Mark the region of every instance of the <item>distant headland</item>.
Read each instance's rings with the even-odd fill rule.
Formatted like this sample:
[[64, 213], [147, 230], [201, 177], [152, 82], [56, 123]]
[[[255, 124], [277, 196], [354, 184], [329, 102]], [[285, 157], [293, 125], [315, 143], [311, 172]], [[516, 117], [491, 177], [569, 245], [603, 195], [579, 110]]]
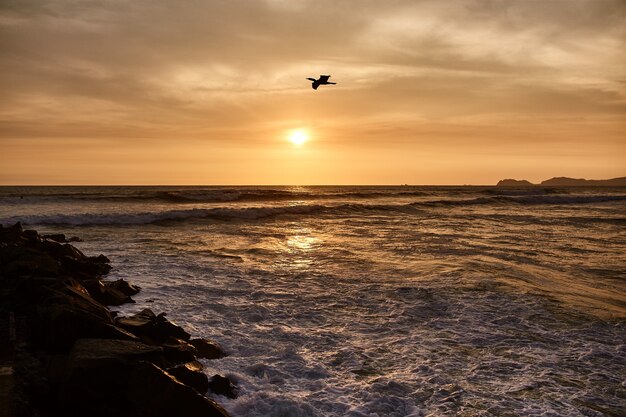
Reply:
[[626, 186], [626, 177], [622, 177], [603, 180], [594, 180], [580, 179], [565, 177], [555, 177], [543, 181], [539, 184], [534, 184], [526, 180], [506, 179], [500, 180], [497, 184], [497, 186], [509, 187], [530, 186], [538, 185], [545, 186], [604, 186], [619, 187]]

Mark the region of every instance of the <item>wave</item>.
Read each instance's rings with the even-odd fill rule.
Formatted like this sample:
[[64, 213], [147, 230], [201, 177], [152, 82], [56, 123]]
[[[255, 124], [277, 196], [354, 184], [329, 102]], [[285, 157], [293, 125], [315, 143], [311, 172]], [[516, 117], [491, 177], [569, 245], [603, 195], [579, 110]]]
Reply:
[[569, 194], [569, 190], [554, 188], [531, 188], [525, 187], [523, 188], [494, 188], [486, 189], [485, 193], [489, 195], [506, 196], [523, 196], [544, 195], [551, 194], [549, 195], [562, 194]]
[[414, 206], [460, 206], [483, 205], [507, 205], [511, 204], [524, 205], [560, 205], [583, 204], [601, 203], [610, 202], [626, 201], [626, 195], [531, 195], [526, 195], [522, 196], [505, 196], [481, 197], [470, 199], [446, 200], [436, 200], [411, 203]]
[[156, 212], [147, 212], [108, 214], [93, 213], [16, 216], [0, 219], [1, 224], [10, 224], [20, 221], [26, 224], [51, 225], [138, 225], [172, 221], [183, 221], [197, 219], [236, 220], [253, 220], [284, 215], [344, 215], [379, 212], [394, 212], [408, 214], [422, 213], [424, 209], [430, 209], [438, 207], [458, 207], [484, 205], [504, 206], [509, 205], [562, 205], [604, 203], [626, 201], [626, 195], [594, 195], [570, 196], [535, 195], [531, 196], [500, 196], [453, 200], [429, 200], [403, 204], [360, 204], [356, 203], [332, 205], [314, 204], [291, 205], [285, 206], [195, 208], [179, 210], [168, 210]]
[[[385, 200], [401, 200], [395, 203], [407, 202], [413, 199], [429, 198], [433, 199], [442, 198], [441, 204], [464, 204], [499, 203], [489, 198], [528, 197], [551, 197], [560, 198], [572, 196], [568, 190], [546, 187], [536, 187], [515, 189], [491, 187], [429, 186], [414, 187], [410, 186], [362, 186], [256, 187], [249, 186], [233, 187], [202, 187], [8, 187], [0, 188], [0, 204], [14, 205], [46, 203], [71, 203], [80, 204], [85, 202], [122, 204], [127, 203], [151, 203], [179, 205], [232, 203], [245, 202], [279, 202], [296, 201], [321, 203], [344, 200], [362, 202], [370, 200], [374, 203]], [[580, 195], [573, 198], [591, 197], [588, 195]], [[476, 197], [475, 201], [461, 200]], [[452, 200], [452, 196], [457, 196], [460, 200]], [[558, 205], [563, 200], [554, 200]], [[515, 199], [510, 202], [520, 202]], [[447, 203], [448, 199], [454, 202]], [[439, 204], [436, 200], [433, 204]]]
[[15, 216], [0, 220], [1, 224], [12, 224], [18, 221], [28, 224], [49, 225], [140, 225], [171, 221], [181, 221], [193, 219], [204, 219], [209, 218], [221, 220], [230, 220], [234, 219], [251, 220], [286, 214], [309, 214], [321, 211], [327, 208], [326, 206], [314, 205], [303, 205], [301, 206], [242, 208], [219, 208], [201, 209], [173, 210], [158, 212], [146, 212], [122, 214], [104, 214], [84, 213], [76, 215], [67, 215], [63, 214], [47, 215]]
[[18, 201], [26, 203], [32, 203], [41, 201], [52, 202], [90, 201], [101, 202], [152, 202], [181, 204], [192, 203], [254, 202], [259, 201], [287, 201], [292, 200], [299, 201], [352, 199], [408, 198], [426, 196], [431, 193], [415, 190], [393, 189], [367, 189], [359, 190], [351, 189], [345, 190], [335, 187], [324, 189], [312, 187], [301, 190], [252, 188], [236, 187], [238, 188], [154, 190], [149, 189], [135, 190], [131, 188], [121, 189], [87, 190], [73, 192], [61, 191], [57, 192], [49, 191], [38, 193], [27, 193], [15, 191], [3, 195], [0, 200], [8, 203]]

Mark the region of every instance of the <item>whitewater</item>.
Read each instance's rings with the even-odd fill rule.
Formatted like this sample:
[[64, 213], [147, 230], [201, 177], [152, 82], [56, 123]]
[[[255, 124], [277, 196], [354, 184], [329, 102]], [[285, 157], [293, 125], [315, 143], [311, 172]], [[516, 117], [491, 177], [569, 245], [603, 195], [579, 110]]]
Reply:
[[87, 254], [106, 254], [114, 267], [107, 279], [123, 278], [142, 287], [135, 304], [120, 307], [123, 315], [146, 308], [168, 312], [168, 318], [198, 336], [218, 340], [229, 354], [223, 359], [203, 362], [209, 376], [220, 372], [238, 383], [239, 398], [214, 397], [234, 416], [620, 416], [626, 405], [626, 188], [477, 187], [0, 187], [0, 224], [21, 223], [42, 233], [63, 233], [84, 239], [74, 244]]

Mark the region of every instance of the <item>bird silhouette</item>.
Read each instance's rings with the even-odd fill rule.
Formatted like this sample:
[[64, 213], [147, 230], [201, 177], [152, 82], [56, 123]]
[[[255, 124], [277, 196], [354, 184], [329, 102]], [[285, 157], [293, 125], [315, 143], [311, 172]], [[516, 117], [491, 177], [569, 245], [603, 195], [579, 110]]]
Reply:
[[312, 81], [312, 87], [315, 91], [321, 85], [327, 85], [331, 84], [333, 85], [337, 83], [327, 81], [330, 77], [330, 75], [320, 75], [319, 79], [310, 78], [306, 78], [311, 81]]

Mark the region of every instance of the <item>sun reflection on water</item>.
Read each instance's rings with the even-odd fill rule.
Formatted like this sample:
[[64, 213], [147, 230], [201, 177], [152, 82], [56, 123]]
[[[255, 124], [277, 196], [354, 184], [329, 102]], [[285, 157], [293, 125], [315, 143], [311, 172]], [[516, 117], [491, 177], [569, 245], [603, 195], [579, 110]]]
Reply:
[[284, 250], [286, 256], [285, 260], [291, 268], [302, 269], [310, 268], [312, 266], [317, 254], [316, 254], [320, 240], [319, 238], [311, 235], [311, 230], [307, 228], [295, 228], [292, 235], [288, 236], [285, 242]]
[[310, 252], [315, 249], [315, 245], [319, 242], [318, 238], [305, 234], [298, 234], [293, 236], [288, 237], [286, 244], [289, 253], [295, 253]]

